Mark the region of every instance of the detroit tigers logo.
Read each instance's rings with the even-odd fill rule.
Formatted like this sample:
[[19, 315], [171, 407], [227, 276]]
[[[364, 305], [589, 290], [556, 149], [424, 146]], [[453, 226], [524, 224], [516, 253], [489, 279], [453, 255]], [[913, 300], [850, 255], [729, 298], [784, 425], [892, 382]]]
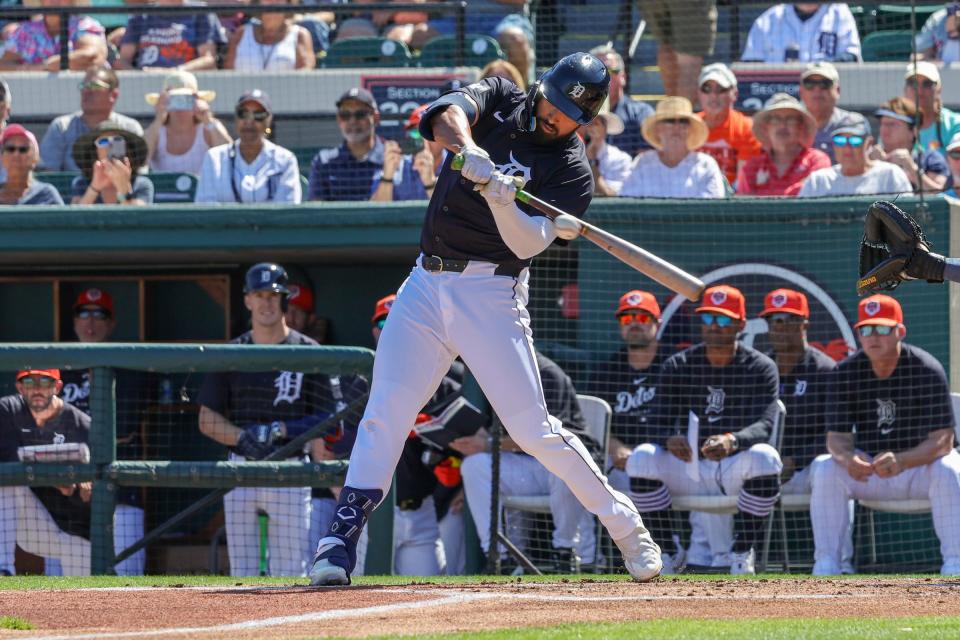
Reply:
[[641, 408], [653, 400], [656, 392], [656, 386], [646, 386], [642, 384], [646, 380], [646, 376], [635, 378], [634, 383], [637, 386], [633, 392], [626, 390], [617, 392], [617, 403], [613, 410], [618, 414], [627, 413]]
[[304, 374], [300, 372], [294, 372], [282, 371], [274, 381], [274, 385], [278, 392], [272, 405], [276, 406], [281, 402], [286, 402], [291, 404], [300, 398], [300, 395]]
[[91, 302], [95, 302], [99, 301], [102, 297], [102, 293], [99, 289], [93, 288], [87, 291], [86, 294], [87, 299]]
[[525, 166], [519, 163], [515, 158], [512, 151], [509, 153], [509, 162], [501, 165], [496, 165], [497, 170], [504, 175], [509, 177], [520, 176], [523, 178], [525, 184], [529, 182], [532, 178], [532, 173], [531, 168]]
[[725, 303], [727, 299], [727, 295], [725, 291], [721, 290], [716, 290], [711, 295], [711, 300], [712, 304], [717, 305], [721, 305]]
[[787, 302], [787, 296], [782, 293], [777, 293], [772, 297], [771, 302], [772, 306], [777, 308], [781, 308], [785, 306]]
[[721, 388], [715, 388], [708, 385], [707, 387], [708, 393], [706, 397], [707, 405], [704, 413], [711, 416], [710, 421], [713, 422], [718, 420], [724, 409], [725, 399], [725, 391]]
[[271, 272], [267, 270], [265, 270], [260, 273], [260, 278], [262, 283], [266, 283], [270, 282], [271, 276]]
[[864, 312], [869, 316], [875, 316], [880, 310], [880, 303], [876, 300], [870, 300], [864, 307]]
[[894, 401], [877, 399], [877, 425], [882, 435], [887, 435], [893, 431], [893, 424], [896, 418], [896, 405]]
[[794, 396], [804, 396], [807, 389], [807, 380], [797, 380], [794, 390]]
[[639, 306], [643, 301], [643, 295], [639, 293], [631, 293], [626, 300], [627, 305], [632, 306]]
[[570, 97], [577, 99], [581, 97], [585, 91], [585, 87], [578, 81], [571, 89], [569, 93]]
[[60, 433], [54, 432], [53, 443], [57, 445], [66, 443], [65, 435]]

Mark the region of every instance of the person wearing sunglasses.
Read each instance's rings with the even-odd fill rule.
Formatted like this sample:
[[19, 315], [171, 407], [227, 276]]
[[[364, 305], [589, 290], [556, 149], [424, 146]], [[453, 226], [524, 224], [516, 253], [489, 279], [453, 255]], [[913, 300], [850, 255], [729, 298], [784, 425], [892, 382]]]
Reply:
[[832, 140], [834, 130], [844, 124], [865, 122], [864, 116], [858, 112], [845, 110], [838, 106], [840, 95], [840, 78], [838, 70], [831, 62], [817, 61], [807, 65], [801, 74], [799, 98], [817, 124], [812, 147], [828, 155], [832, 162], [836, 161]]
[[[738, 288], [721, 284], [707, 288], [695, 312], [701, 323], [701, 342], [666, 359], [661, 368], [648, 422], [661, 430], [659, 438], [634, 448], [625, 465], [631, 484], [630, 496], [650, 526], [670, 521], [671, 495], [717, 495], [738, 496], [739, 511], [733, 516], [734, 539], [730, 545], [729, 532], [729, 516], [699, 513], [691, 518], [696, 536], [698, 527], [707, 534], [709, 549], [705, 554], [701, 543], [691, 544], [690, 562], [729, 567], [732, 574], [754, 574], [756, 550], [763, 541], [767, 520], [779, 498], [782, 463], [776, 449], [767, 443], [778, 415], [779, 378], [776, 364], [768, 357], [737, 339], [746, 324], [746, 300]], [[698, 439], [696, 456], [687, 441], [696, 415]], [[650, 530], [661, 546], [671, 538], [671, 530]], [[696, 465], [696, 474], [690, 474], [690, 465]]]
[[53, 185], [35, 179], [34, 170], [39, 160], [39, 150], [36, 138], [29, 130], [18, 124], [12, 124], [5, 127], [0, 134], [0, 166], [3, 170], [0, 174], [0, 205], [60, 205], [64, 204], [59, 192]]
[[844, 124], [834, 130], [833, 140], [837, 164], [813, 172], [806, 179], [799, 193], [799, 197], [815, 197], [853, 195], [891, 194], [910, 194], [913, 190], [909, 178], [899, 166], [888, 162], [871, 159], [871, 150], [874, 141], [868, 122]]
[[957, 134], [948, 144], [945, 150], [946, 159], [949, 169], [949, 177], [946, 184], [944, 194], [956, 198], [958, 197], [957, 188], [960, 183], [960, 134]]
[[[56, 487], [44, 486], [33, 487], [21, 486], [0, 488], [0, 510], [4, 515], [0, 520], [0, 574], [14, 575], [14, 547], [18, 546], [30, 553], [59, 561], [62, 573], [68, 576], [90, 576], [90, 502], [92, 494], [92, 483], [86, 481]], [[57, 397], [63, 387], [58, 369], [26, 369], [16, 373], [16, 394], [0, 398], [0, 462], [18, 462], [34, 446], [74, 445], [87, 443], [90, 427], [90, 417]], [[82, 453], [74, 451], [75, 461], [82, 462]]]
[[812, 171], [830, 166], [830, 158], [824, 153], [812, 147], [817, 123], [801, 102], [786, 93], [778, 93], [773, 95], [753, 118], [753, 131], [762, 148], [761, 153], [745, 163], [736, 181], [738, 195], [771, 196], [795, 196], [800, 190], [803, 182]]
[[882, 294], [861, 299], [858, 306], [858, 322], [854, 325], [862, 348], [839, 365], [833, 382], [829, 402], [832, 409], [825, 442], [830, 455], [818, 458], [812, 466], [810, 515], [814, 533], [815, 552], [814, 575], [839, 574], [841, 553], [849, 523], [848, 500], [925, 499], [931, 502], [934, 529], [939, 539], [942, 558], [941, 576], [960, 576], [960, 454], [955, 449], [955, 423], [949, 387], [943, 366], [930, 353], [903, 341], [907, 333], [902, 307], [896, 299]]
[[81, 174], [71, 184], [72, 195], [71, 203], [86, 205], [100, 204], [132, 206], [144, 206], [153, 202], [154, 192], [153, 182], [139, 171], [147, 163], [147, 144], [141, 136], [119, 128], [111, 122], [103, 122], [94, 129], [78, 138], [73, 147], [74, 162], [81, 168]]
[[922, 116], [920, 121], [919, 144], [925, 149], [944, 149], [951, 139], [960, 132], [960, 114], [944, 106], [942, 96], [942, 81], [940, 71], [935, 63], [925, 60], [908, 63], [905, 70], [903, 95], [918, 106]]
[[632, 98], [629, 93], [624, 60], [614, 47], [605, 44], [593, 48], [589, 52], [604, 63], [610, 75], [609, 110], [619, 117], [625, 126], [622, 133], [615, 135], [608, 134], [607, 143], [615, 146], [633, 157], [642, 152], [652, 149], [651, 144], [643, 137], [642, 124], [645, 119], [654, 114], [654, 109], [646, 102]]
[[[59, 72], [61, 65], [60, 55], [61, 49], [60, 40], [62, 16], [58, 13], [47, 13], [20, 23], [6, 41], [0, 59], [0, 71], [46, 71]], [[69, 18], [67, 27], [70, 70], [79, 71], [91, 65], [104, 63], [107, 58], [107, 46], [104, 27], [97, 20], [85, 15], [72, 14]], [[47, 7], [69, 6], [82, 4], [77, 0], [42, 0], [38, 4]]]
[[749, 32], [741, 61], [774, 63], [825, 60], [858, 62], [862, 60], [860, 39], [856, 22], [850, 8], [846, 3], [795, 2], [778, 4], [763, 12], [754, 22]]
[[717, 161], [729, 184], [734, 185], [739, 171], [746, 161], [758, 155], [762, 149], [752, 130], [753, 120], [733, 107], [738, 97], [737, 78], [728, 67], [720, 62], [703, 66], [699, 79], [699, 102], [703, 111], [696, 114], [705, 120], [709, 131], [707, 142], [698, 150], [713, 157]]
[[879, 120], [879, 141], [871, 149], [871, 158], [892, 163], [903, 169], [915, 191], [922, 190], [929, 193], [943, 191], [950, 175], [950, 169], [944, 157], [948, 150], [923, 149], [917, 142], [914, 126], [919, 113], [914, 102], [901, 96], [897, 96], [882, 104], [875, 114]]
[[114, 107], [120, 95], [119, 78], [108, 65], [96, 65], [87, 68], [82, 79], [77, 86], [80, 99], [80, 111], [56, 117], [50, 124], [40, 143], [41, 168], [46, 171], [81, 171], [73, 156], [73, 148], [76, 141], [83, 135], [92, 131], [102, 123], [109, 122], [116, 128], [131, 132], [139, 136], [143, 136], [143, 129], [137, 120], [114, 111]]
[[261, 202], [299, 204], [303, 199], [297, 157], [289, 150], [274, 143], [268, 138], [273, 121], [272, 103], [268, 94], [259, 88], [241, 94], [235, 105], [235, 122], [238, 138], [233, 142], [210, 149], [203, 160], [195, 199], [196, 203], [256, 203]]

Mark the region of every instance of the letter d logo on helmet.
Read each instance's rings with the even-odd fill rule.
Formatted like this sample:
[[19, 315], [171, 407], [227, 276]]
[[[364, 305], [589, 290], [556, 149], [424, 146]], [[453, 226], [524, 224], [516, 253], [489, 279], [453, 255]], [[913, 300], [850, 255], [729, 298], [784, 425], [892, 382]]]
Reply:
[[274, 263], [258, 263], [250, 268], [246, 273], [244, 284], [244, 293], [249, 293], [257, 291], [269, 291], [289, 295], [290, 292], [287, 286], [288, 278], [287, 274], [284, 268], [278, 264]]
[[528, 113], [532, 118], [538, 99], [542, 96], [567, 116], [581, 125], [587, 124], [596, 117], [609, 93], [610, 75], [605, 65], [597, 58], [587, 53], [579, 52], [564, 57], [548, 70], [530, 90], [527, 101], [528, 105]]

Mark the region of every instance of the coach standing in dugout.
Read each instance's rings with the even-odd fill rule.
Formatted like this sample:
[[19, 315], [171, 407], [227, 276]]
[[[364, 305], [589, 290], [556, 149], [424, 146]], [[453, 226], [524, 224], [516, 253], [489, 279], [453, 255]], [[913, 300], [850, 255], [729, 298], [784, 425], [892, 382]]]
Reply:
[[960, 454], [954, 448], [954, 419], [946, 376], [942, 365], [928, 352], [902, 341], [907, 333], [900, 303], [887, 295], [875, 295], [860, 300], [856, 327], [862, 348], [839, 365], [829, 404], [834, 410], [830, 415], [826, 445], [832, 457], [816, 459], [811, 471], [811, 516], [815, 545], [814, 576], [839, 574], [844, 533], [849, 525], [848, 500], [929, 499], [943, 560], [941, 576], [960, 576]]
[[[738, 495], [738, 510], [733, 519], [734, 537], [732, 552], [722, 531], [710, 532], [714, 564], [726, 563], [722, 560], [729, 551], [731, 574], [754, 574], [756, 548], [762, 541], [766, 522], [779, 497], [782, 465], [778, 452], [767, 443], [778, 415], [778, 377], [776, 365], [766, 356], [736, 339], [746, 324], [746, 304], [741, 291], [729, 285], [708, 287], [696, 312], [702, 323], [703, 342], [668, 358], [662, 366], [649, 421], [664, 433], [657, 443], [646, 443], [634, 449], [625, 466], [631, 482], [631, 497], [661, 543], [669, 532], [653, 530], [654, 524], [662, 527], [671, 504], [671, 495]], [[687, 466], [697, 460], [688, 444], [689, 413], [697, 415], [699, 447], [697, 467], [692, 473]], [[664, 554], [664, 570], [671, 569], [676, 558]], [[696, 528], [698, 522], [712, 527], [711, 518], [690, 519]], [[725, 547], [716, 548], [722, 540]]]

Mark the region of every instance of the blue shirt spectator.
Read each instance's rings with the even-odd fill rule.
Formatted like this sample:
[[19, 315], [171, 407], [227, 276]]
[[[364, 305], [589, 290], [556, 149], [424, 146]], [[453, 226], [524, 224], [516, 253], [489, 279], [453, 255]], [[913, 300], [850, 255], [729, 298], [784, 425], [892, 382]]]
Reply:
[[[385, 150], [385, 158], [383, 168], [374, 174], [371, 196], [371, 201], [395, 201], [428, 199], [436, 183], [434, 168], [433, 155], [425, 148], [415, 155], [401, 153], [399, 145], [396, 141], [388, 141], [384, 144]], [[385, 181], [384, 174], [391, 176]]]
[[336, 148], [321, 149], [314, 158], [311, 164], [309, 180], [309, 199], [328, 201], [355, 201], [370, 199], [375, 174], [382, 173], [384, 157], [384, 143], [380, 138], [376, 138], [373, 148], [364, 156], [356, 159], [345, 142]]
[[942, 8], [931, 15], [924, 24], [920, 33], [915, 36], [916, 50], [923, 54], [924, 59], [931, 60], [941, 60], [945, 62], [953, 62], [960, 61], [960, 33], [957, 22], [956, 11], [951, 11], [946, 8]]
[[190, 71], [216, 68], [217, 45], [227, 43], [222, 26], [214, 13], [172, 16], [154, 15], [135, 15], [131, 17], [121, 43], [118, 68], [124, 69], [137, 68], [141, 69], [178, 67]]

